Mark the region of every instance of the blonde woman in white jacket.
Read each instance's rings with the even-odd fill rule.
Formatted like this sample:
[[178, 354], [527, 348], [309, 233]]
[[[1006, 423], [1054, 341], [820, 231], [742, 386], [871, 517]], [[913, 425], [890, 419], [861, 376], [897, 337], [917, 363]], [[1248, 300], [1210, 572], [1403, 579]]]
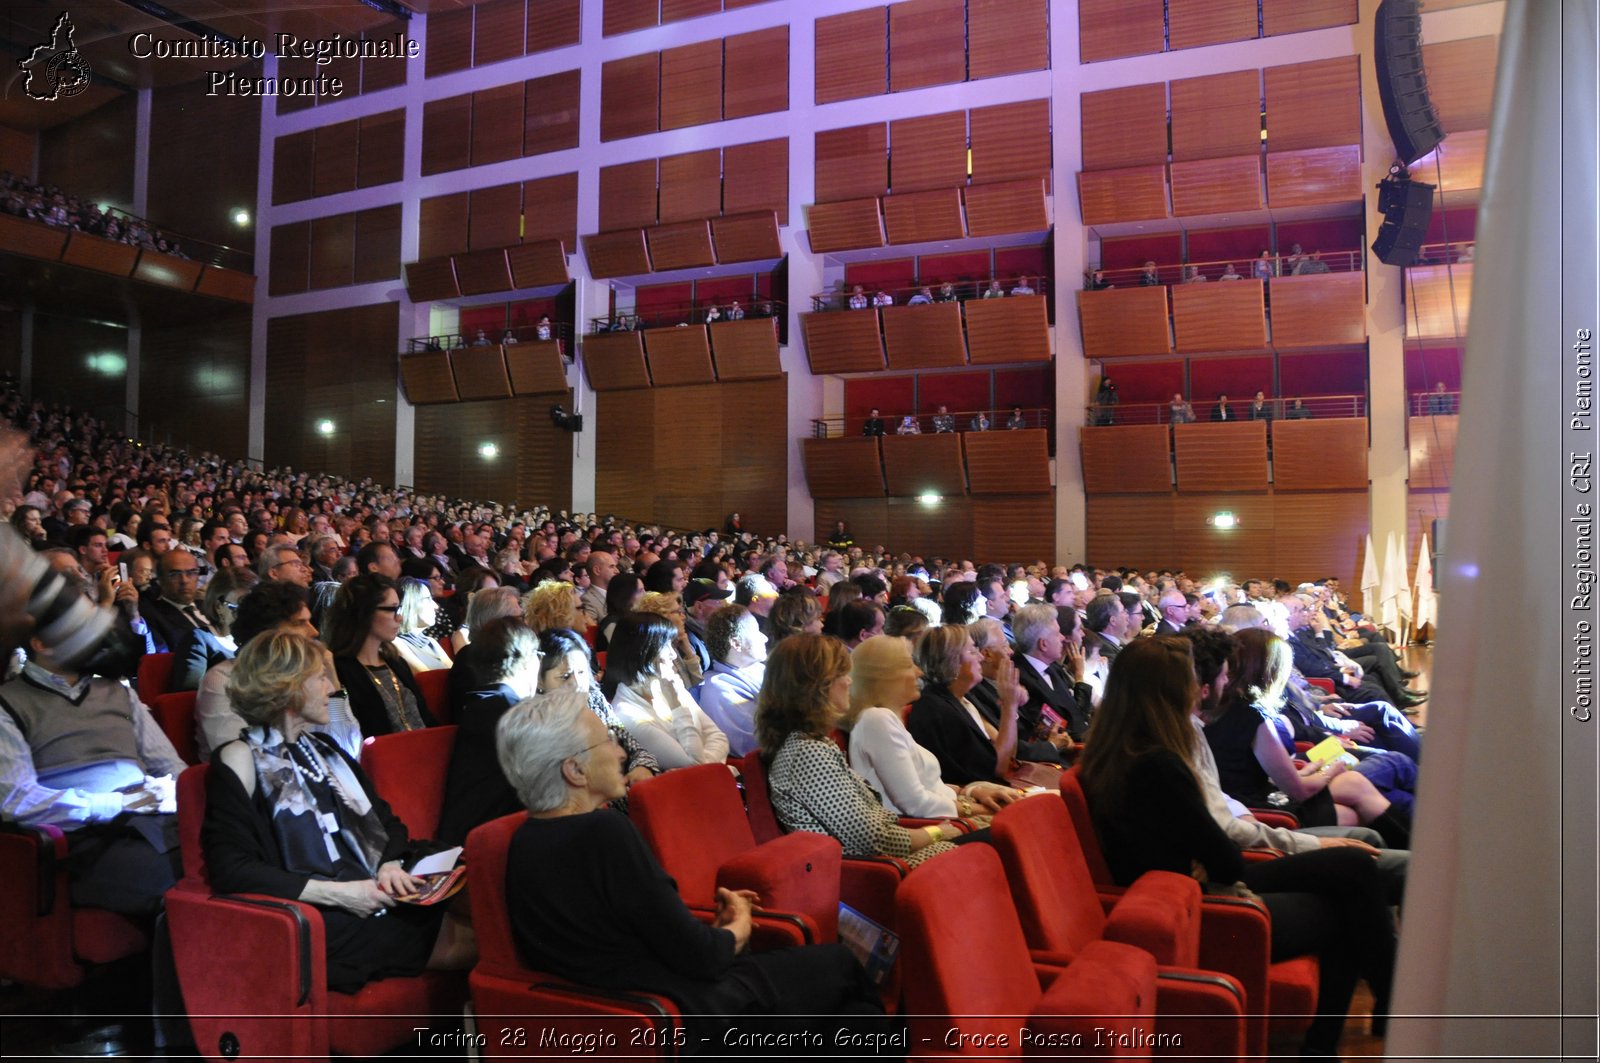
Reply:
[[730, 747], [728, 738], [697, 705], [677, 674], [674, 641], [678, 631], [672, 621], [656, 613], [631, 612], [618, 622], [608, 648], [602, 689], [611, 702], [616, 717], [643, 747], [653, 754], [663, 770], [726, 761]]

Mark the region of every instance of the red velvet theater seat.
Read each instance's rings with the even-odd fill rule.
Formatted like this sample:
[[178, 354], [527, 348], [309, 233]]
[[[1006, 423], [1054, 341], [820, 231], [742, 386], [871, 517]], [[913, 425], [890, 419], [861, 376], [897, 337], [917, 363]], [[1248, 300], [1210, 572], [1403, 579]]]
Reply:
[[184, 691], [158, 695], [149, 705], [152, 715], [185, 763], [192, 765], [199, 761], [195, 719], [196, 691]]
[[376, 792], [385, 800], [413, 838], [433, 838], [437, 833], [451, 757], [457, 732], [457, 726], [447, 725], [396, 733], [365, 739], [361, 753], [361, 765]]

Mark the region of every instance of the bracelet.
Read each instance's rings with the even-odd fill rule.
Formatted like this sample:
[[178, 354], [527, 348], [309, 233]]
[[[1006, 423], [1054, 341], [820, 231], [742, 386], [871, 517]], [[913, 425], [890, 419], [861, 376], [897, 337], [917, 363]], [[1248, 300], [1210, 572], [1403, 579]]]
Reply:
[[931, 839], [931, 843], [938, 843], [944, 840], [944, 834], [942, 826], [934, 825], [927, 828], [926, 829]]

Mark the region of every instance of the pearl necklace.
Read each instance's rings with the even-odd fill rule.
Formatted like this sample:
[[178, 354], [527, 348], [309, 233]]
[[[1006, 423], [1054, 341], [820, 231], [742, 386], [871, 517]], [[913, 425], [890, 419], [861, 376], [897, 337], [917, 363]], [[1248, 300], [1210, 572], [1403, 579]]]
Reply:
[[320, 783], [328, 778], [327, 768], [316, 748], [310, 741], [308, 734], [302, 734], [296, 741], [293, 748], [300, 753], [300, 758], [290, 757], [297, 771], [313, 782]]

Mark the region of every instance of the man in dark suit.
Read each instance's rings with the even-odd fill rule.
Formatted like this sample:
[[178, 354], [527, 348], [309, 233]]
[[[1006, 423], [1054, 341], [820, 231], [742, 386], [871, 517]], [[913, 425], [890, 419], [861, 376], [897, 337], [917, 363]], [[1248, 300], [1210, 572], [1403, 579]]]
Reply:
[[168, 550], [159, 557], [157, 581], [141, 596], [139, 611], [146, 622], [155, 652], [175, 652], [185, 644], [190, 632], [198, 629], [212, 633], [212, 627], [200, 612], [195, 603], [198, 593], [198, 561], [188, 550]]
[[869, 416], [863, 424], [863, 435], [868, 437], [885, 435], [885, 427], [878, 408], [872, 408]]
[[1126, 612], [1117, 594], [1107, 594], [1101, 593], [1091, 600], [1085, 610], [1083, 643], [1086, 650], [1095, 649], [1110, 666], [1121, 647], [1125, 630]]
[[1067, 658], [1066, 638], [1061, 631], [1056, 607], [1042, 604], [1026, 606], [1015, 615], [1013, 626], [1016, 648], [1014, 658], [1019, 679], [1027, 695], [1027, 701], [1019, 711], [1019, 737], [1025, 730], [1031, 735], [1040, 731], [1049, 735], [1063, 725], [1073, 740], [1081, 740], [1089, 725], [1090, 697], [1086, 686], [1079, 694], [1082, 661], [1077, 657], [1078, 678], [1068, 674], [1061, 663]]
[[1164, 593], [1160, 601], [1162, 618], [1155, 631], [1158, 636], [1179, 634], [1188, 624], [1189, 605], [1184, 595], [1173, 586]]
[[1227, 422], [1237, 420], [1237, 416], [1229, 405], [1227, 394], [1219, 394], [1217, 401], [1211, 412], [1210, 418], [1211, 422]]
[[1341, 700], [1355, 704], [1385, 701], [1403, 708], [1419, 705], [1427, 700], [1427, 694], [1410, 692], [1401, 687], [1392, 690], [1378, 675], [1364, 673], [1359, 665], [1337, 653], [1329, 633], [1318, 629], [1320, 616], [1304, 596], [1292, 595], [1284, 600], [1288, 610], [1288, 624], [1295, 667], [1308, 678], [1320, 678], [1332, 681]]

